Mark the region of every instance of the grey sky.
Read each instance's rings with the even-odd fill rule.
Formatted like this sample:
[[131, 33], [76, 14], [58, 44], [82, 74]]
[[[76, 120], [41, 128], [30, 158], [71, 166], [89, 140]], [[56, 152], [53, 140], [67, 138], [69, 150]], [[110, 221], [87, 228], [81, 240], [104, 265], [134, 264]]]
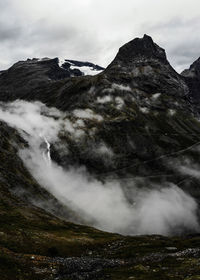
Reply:
[[154, 41], [166, 49], [169, 61], [179, 71], [187, 67], [196, 59], [200, 56], [200, 35], [199, 31], [200, 23], [200, 0], [84, 0], [0, 0], [0, 70], [8, 67], [18, 60], [23, 60], [29, 57], [59, 57], [82, 60], [86, 60], [106, 66], [110, 63], [116, 54], [120, 46], [136, 37], [141, 37], [145, 33], [153, 37]]

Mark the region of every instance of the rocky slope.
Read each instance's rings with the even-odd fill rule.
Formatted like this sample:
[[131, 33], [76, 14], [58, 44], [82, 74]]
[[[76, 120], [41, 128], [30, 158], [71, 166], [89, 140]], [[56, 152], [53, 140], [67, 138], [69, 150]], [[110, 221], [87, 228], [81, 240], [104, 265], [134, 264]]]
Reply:
[[[59, 75], [61, 69], [57, 66], [52, 69], [52, 80], [46, 74], [46, 64], [56, 63], [54, 60], [35, 62], [30, 61], [17, 63], [2, 75], [0, 77], [0, 101], [11, 101], [19, 98], [28, 101], [38, 100], [52, 107], [56, 107], [68, 113], [68, 119], [73, 125], [79, 120], [83, 120], [83, 125], [78, 128], [82, 131], [82, 136], [77, 140], [68, 131], [63, 137], [62, 142], [63, 146], [71, 146], [66, 157], [65, 148], [60, 151], [56, 144], [52, 148], [52, 158], [66, 167], [72, 164], [85, 165], [92, 173], [123, 178], [132, 176], [155, 177], [157, 181], [162, 181], [169, 177], [172, 182], [178, 183], [183, 181], [182, 186], [192, 192], [196, 190], [195, 178], [186, 178], [172, 167], [166, 164], [167, 160], [171, 161], [177, 158], [176, 153], [186, 149], [183, 155], [187, 154], [193, 161], [194, 150], [188, 148], [197, 145], [200, 140], [199, 135], [199, 123], [195, 117], [198, 113], [196, 107], [190, 102], [192, 89], [187, 85], [184, 77], [175, 72], [167, 60], [164, 50], [155, 44], [150, 37], [145, 35], [143, 39], [135, 39], [122, 47], [114, 60], [105, 71], [95, 76], [87, 76], [61, 79]], [[39, 65], [39, 69], [33, 67], [29, 65]], [[94, 150], [101, 151], [95, 155]], [[163, 161], [163, 155], [168, 155]]]
[[[92, 176], [104, 182], [119, 182], [128, 202], [134, 205], [134, 189], [147, 190], [160, 190], [164, 186], [174, 185], [193, 197], [200, 205], [199, 176], [199, 147], [200, 143], [199, 102], [198, 90], [200, 90], [199, 77], [200, 70], [199, 59], [180, 75], [169, 64], [164, 50], [154, 43], [150, 36], [144, 35], [144, 37], [135, 39], [120, 48], [113, 62], [105, 69], [89, 63], [83, 63], [71, 60], [60, 61], [56, 59], [36, 59], [19, 62], [0, 74], [0, 101], [9, 102], [19, 99], [30, 102], [39, 101], [50, 107], [55, 107], [64, 113], [64, 121], [70, 124], [51, 144], [51, 159], [67, 171], [69, 167], [85, 166]], [[1, 231], [0, 235], [1, 257], [0, 271], [1, 279], [106, 279], [159, 279], [198, 279], [199, 256], [200, 240], [199, 236], [186, 226], [178, 223], [172, 226], [171, 233], [196, 234], [183, 237], [166, 237], [156, 236], [124, 237], [120, 235], [104, 233], [95, 229], [66, 222], [66, 220], [87, 223], [81, 215], [62, 202], [38, 183], [19, 156], [18, 151], [27, 148], [29, 144], [16, 129], [2, 122], [0, 133], [0, 190], [1, 196], [0, 203]], [[83, 75], [87, 68], [100, 73], [94, 76]], [[3, 109], [6, 103], [1, 103]], [[187, 208], [187, 199], [184, 206]], [[178, 205], [179, 196], [176, 201]], [[13, 269], [9, 270], [11, 264]]]
[[[101, 72], [104, 68], [94, 64], [86, 62], [82, 62], [70, 60], [59, 60], [59, 58], [50, 59], [46, 58], [40, 59], [34, 58], [32, 59], [27, 59], [27, 61], [20, 61], [16, 63], [9, 69], [1, 72], [0, 76], [1, 80], [1, 100], [6, 101], [10, 101], [19, 98], [25, 99], [30, 95], [34, 94], [35, 95], [42, 89], [51, 86], [57, 81], [62, 80], [66, 78], [80, 76], [84, 76], [88, 72], [95, 74]], [[35, 96], [36, 100], [40, 100], [40, 98]]]
[[199, 110], [199, 97], [200, 79], [200, 58], [198, 58], [190, 67], [190, 68], [185, 70], [180, 74], [185, 77], [186, 84], [188, 85], [190, 93], [189, 95], [190, 97], [190, 101], [195, 105], [198, 107], [198, 112]]

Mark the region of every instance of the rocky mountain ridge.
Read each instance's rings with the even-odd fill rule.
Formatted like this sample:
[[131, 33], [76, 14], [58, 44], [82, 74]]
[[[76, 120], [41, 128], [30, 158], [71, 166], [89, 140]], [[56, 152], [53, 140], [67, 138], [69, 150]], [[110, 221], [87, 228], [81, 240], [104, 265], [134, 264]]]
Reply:
[[[2, 114], [0, 150], [1, 163], [0, 174], [0, 215], [1, 227], [0, 240], [2, 265], [0, 269], [3, 279], [13, 279], [13, 273], [19, 279], [27, 279], [27, 275], [33, 279], [88, 279], [105, 279], [105, 275], [114, 279], [153, 279], [157, 277], [167, 279], [172, 276], [176, 279], [185, 279], [190, 269], [191, 279], [198, 279], [198, 271], [200, 240], [197, 228], [190, 229], [187, 215], [179, 216], [175, 222], [169, 218], [178, 212], [176, 208], [181, 199], [182, 191], [194, 198], [197, 205], [196, 213], [198, 220], [200, 215], [199, 209], [200, 199], [198, 165], [200, 137], [199, 108], [198, 98], [200, 65], [199, 59], [180, 75], [169, 64], [164, 50], [154, 43], [151, 37], [144, 34], [144, 38], [136, 38], [122, 47], [113, 61], [105, 70], [97, 65], [69, 60], [59, 63], [58, 59], [29, 60], [15, 64], [9, 69], [0, 73], [0, 97]], [[86, 166], [93, 179], [106, 183], [118, 182], [129, 205], [134, 209], [138, 190], [140, 195], [146, 193], [161, 194], [161, 199], [165, 193], [161, 189], [172, 189], [176, 201], [172, 200], [174, 211], [167, 216], [167, 208], [155, 208], [154, 214], [164, 211], [162, 218], [167, 221], [171, 234], [192, 234], [185, 237], [166, 237], [156, 236], [124, 237], [120, 235], [104, 233], [95, 229], [66, 222], [68, 220], [88, 224], [87, 219], [63, 203], [39, 183], [19, 156], [19, 151], [27, 148], [29, 144], [22, 136], [16, 124], [13, 126], [4, 116], [10, 106], [4, 102], [12, 102], [18, 99], [28, 102], [39, 101], [50, 107], [56, 107], [67, 124], [66, 128], [60, 131], [55, 141], [50, 142], [51, 160], [67, 171], [71, 167]], [[82, 75], [82, 66], [101, 72], [96, 76]], [[46, 117], [52, 114], [55, 120], [59, 118], [57, 111], [49, 110], [42, 105], [44, 109], [41, 114]], [[183, 195], [183, 204], [186, 211], [190, 201]], [[85, 264], [88, 259], [69, 259], [73, 257], [89, 257], [89, 268]], [[46, 148], [45, 139], [39, 150], [43, 153]], [[10, 112], [15, 115], [16, 102]], [[150, 223], [145, 232], [152, 233]], [[16, 264], [10, 272], [8, 268], [12, 263]], [[148, 213], [156, 203], [149, 204]], [[90, 225], [96, 225], [95, 217]], [[157, 260], [164, 263], [159, 267]], [[171, 249], [175, 253], [168, 253]], [[97, 265], [100, 269], [96, 270]]]
[[186, 84], [188, 85], [190, 92], [190, 94], [189, 94], [191, 102], [197, 106], [199, 112], [199, 96], [200, 78], [200, 58], [198, 58], [190, 67], [190, 68], [185, 70], [180, 74], [185, 77]]
[[[16, 64], [0, 76], [0, 100], [4, 101], [20, 99], [28, 101], [40, 101], [49, 106], [56, 107], [66, 113], [66, 121], [73, 127], [63, 132], [59, 140], [51, 145], [51, 158], [67, 170], [71, 166], [85, 166], [93, 175], [106, 181], [116, 179], [123, 181], [125, 177], [140, 178], [145, 181], [141, 185], [148, 185], [151, 190], [154, 184], [172, 183], [177, 184], [181, 182], [181, 187], [199, 200], [199, 195], [197, 178], [189, 176], [180, 171], [183, 166], [188, 168], [188, 164], [181, 158], [186, 157], [195, 165], [193, 146], [198, 148], [199, 138], [199, 123], [197, 119], [198, 111], [196, 104], [191, 102], [192, 88], [185, 81], [185, 77], [178, 74], [169, 64], [164, 50], [154, 43], [150, 36], [144, 35], [142, 39], [137, 38], [121, 47], [115, 59], [104, 71], [95, 76], [62, 77], [61, 72], [65, 73], [66, 69], [59, 68], [58, 59], [30, 60]], [[121, 183], [125, 192], [129, 198], [130, 189], [129, 184]], [[179, 162], [180, 168], [176, 170], [171, 166], [171, 161]], [[138, 178], [134, 184], [139, 185]], [[49, 78], [49, 72], [54, 79]]]

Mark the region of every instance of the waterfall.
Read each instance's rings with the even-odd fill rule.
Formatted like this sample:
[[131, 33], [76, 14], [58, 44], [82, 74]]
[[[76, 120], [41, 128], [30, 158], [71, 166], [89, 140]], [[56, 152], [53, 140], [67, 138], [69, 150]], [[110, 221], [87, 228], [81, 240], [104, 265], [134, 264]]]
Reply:
[[51, 155], [50, 146], [51, 146], [46, 137], [45, 136], [41, 137], [44, 139], [44, 143], [46, 144], [44, 148], [43, 149], [43, 156], [45, 161], [50, 165], [51, 165]]

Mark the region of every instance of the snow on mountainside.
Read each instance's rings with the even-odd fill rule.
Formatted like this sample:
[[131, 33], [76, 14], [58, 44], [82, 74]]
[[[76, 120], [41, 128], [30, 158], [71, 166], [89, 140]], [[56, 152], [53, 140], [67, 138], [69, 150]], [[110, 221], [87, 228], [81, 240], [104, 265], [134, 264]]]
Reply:
[[81, 75], [79, 76], [90, 75], [95, 75], [101, 73], [104, 69], [104, 68], [98, 65], [92, 64], [94, 63], [87, 62], [83, 62], [72, 60], [63, 59], [59, 58], [59, 67], [63, 68], [61, 69], [74, 70], [79, 70]]

